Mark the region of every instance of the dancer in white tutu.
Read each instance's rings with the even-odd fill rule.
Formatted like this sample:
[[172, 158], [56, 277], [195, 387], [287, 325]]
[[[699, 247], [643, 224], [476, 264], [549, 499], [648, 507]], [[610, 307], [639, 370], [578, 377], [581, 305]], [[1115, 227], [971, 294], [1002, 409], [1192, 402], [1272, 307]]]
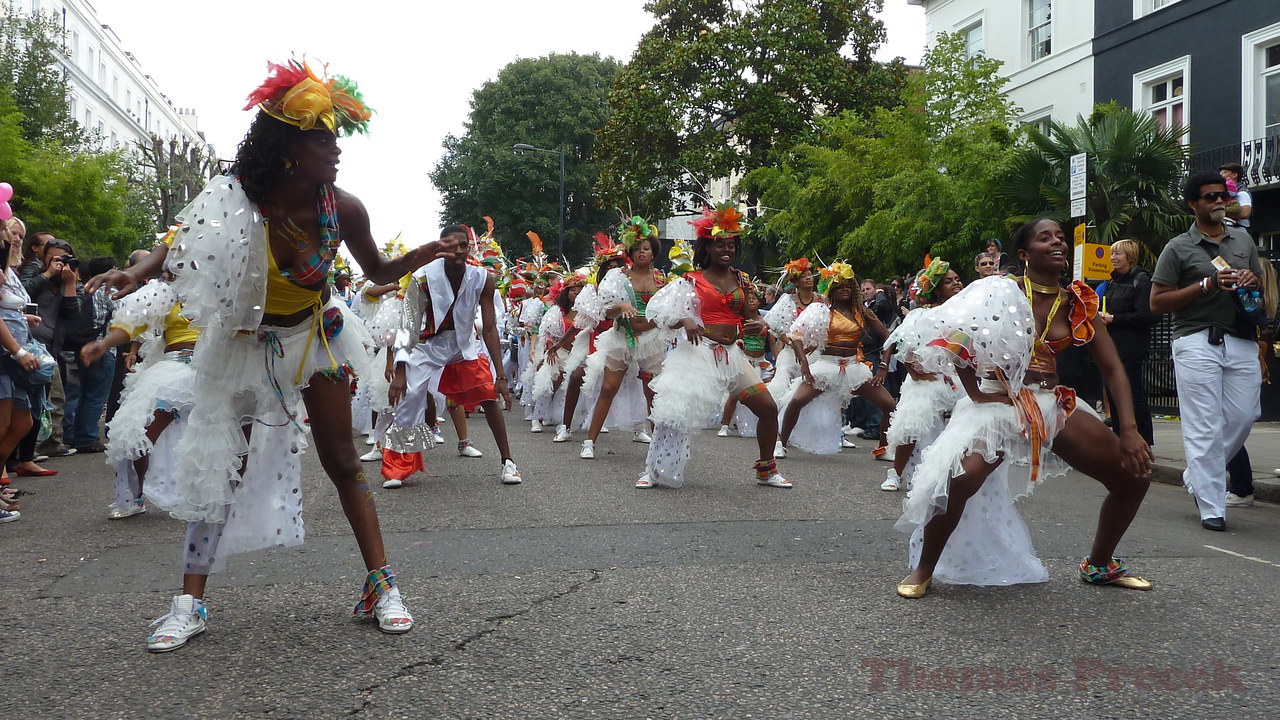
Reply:
[[160, 507], [189, 522], [182, 592], [146, 643], [153, 652], [174, 650], [205, 629], [204, 591], [208, 574], [233, 553], [302, 542], [300, 454], [308, 441], [297, 410], [304, 402], [310, 419], [310, 435], [354, 533], [368, 574], [352, 615], [374, 618], [383, 632], [406, 633], [413, 625], [386, 559], [376, 508], [352, 438], [349, 392], [350, 376], [367, 373], [368, 334], [344, 304], [328, 297], [328, 273], [343, 242], [374, 282], [391, 282], [454, 246], [435, 241], [392, 261], [380, 257], [360, 200], [334, 187], [340, 153], [337, 136], [364, 129], [371, 114], [348, 79], [318, 75], [303, 63], [271, 64], [271, 77], [250, 95], [248, 107], [259, 111], [239, 149], [233, 176], [216, 176], [177, 218], [183, 224], [171, 251], [162, 246], [131, 269], [104, 274], [96, 282], [129, 289], [137, 280], [157, 273], [162, 263], [175, 275], [174, 285], [186, 315], [202, 334], [193, 359], [196, 402], [188, 416], [188, 429], [178, 447], [172, 499]]
[[[1026, 527], [1010, 500], [1030, 493], [1037, 482], [1066, 472], [1069, 466], [1100, 481], [1107, 489], [1090, 553], [1082, 561], [1079, 572], [1084, 582], [1147, 590], [1152, 584], [1134, 575], [1112, 554], [1145, 497], [1153, 454], [1138, 432], [1129, 398], [1128, 381], [1104, 324], [1096, 322], [1097, 296], [1081, 281], [1063, 289], [1056, 283], [1068, 260], [1070, 247], [1057, 221], [1041, 218], [1020, 227], [1014, 235], [1013, 250], [1026, 267], [1022, 278], [987, 277], [976, 282], [929, 315], [937, 325], [933, 340], [913, 350], [925, 371], [940, 371], [953, 364], [967, 396], [959, 402], [946, 429], [925, 451], [897, 526], [912, 533], [909, 574], [896, 588], [900, 597], [922, 598], [935, 578], [946, 582], [991, 585], [1046, 581], [1049, 576], [1033, 551]], [[1108, 385], [1115, 390], [1114, 417], [1122, 429], [1118, 438], [1085, 406], [1077, 406], [1075, 392], [1057, 383], [1056, 355], [1071, 346], [1089, 345]], [[1031, 466], [1030, 481], [1008, 466]]]
[[[588, 358], [584, 387], [597, 396], [591, 415], [587, 439], [583, 442], [580, 457], [587, 460], [595, 458], [595, 444], [607, 421], [612, 417], [615, 426], [633, 430], [636, 442], [651, 441], [644, 425], [652, 407], [653, 395], [650, 383], [661, 369], [669, 343], [670, 331], [655, 325], [644, 317], [649, 302], [667, 282], [666, 276], [652, 265], [660, 249], [657, 227], [637, 216], [624, 220], [619, 229], [620, 241], [618, 245], [629, 262], [629, 266], [612, 269], [600, 276], [599, 302], [612, 326], [597, 335], [595, 351]], [[623, 388], [623, 402], [615, 402]], [[640, 388], [640, 397], [636, 397], [636, 384]]]
[[[763, 383], [768, 384], [773, 376], [773, 368], [766, 358], [766, 353], [771, 337], [767, 326], [761, 333], [743, 333], [741, 342], [744, 355], [752, 366], [760, 375]], [[730, 394], [721, 413], [721, 424], [718, 436], [727, 438], [730, 434], [730, 424], [736, 425], [739, 436], [748, 438], [755, 437], [757, 424], [755, 415], [741, 408], [735, 395]], [[755, 293], [748, 299], [748, 313], [758, 313], [762, 295], [765, 288], [757, 285]]]
[[773, 455], [784, 459], [791, 445], [816, 454], [834, 454], [840, 450], [843, 410], [854, 392], [873, 403], [888, 416], [896, 405], [881, 381], [875, 379], [863, 358], [862, 335], [868, 331], [884, 340], [890, 333], [873, 314], [855, 299], [856, 277], [847, 263], [837, 262], [830, 267], [821, 269], [821, 286], [829, 304], [815, 303], [809, 305], [790, 327], [789, 340], [796, 349], [801, 374], [789, 386], [771, 385], [782, 411], [781, 429]]
[[171, 505], [176, 465], [176, 449], [185, 431], [186, 421], [195, 401], [195, 370], [190, 366], [199, 333], [181, 313], [182, 309], [175, 292], [167, 282], [153, 280], [144, 288], [123, 299], [113, 313], [111, 328], [104, 338], [87, 344], [81, 350], [81, 361], [89, 366], [112, 348], [144, 338], [141, 363], [127, 376], [119, 408], [108, 425], [107, 461], [115, 471], [115, 499], [109, 510], [109, 519], [122, 519], [144, 512], [144, 491], [150, 493], [161, 507]]
[[[888, 450], [894, 453], [894, 462], [881, 486], [883, 491], [897, 491], [904, 483], [909, 487], [910, 470], [919, 457], [918, 447], [926, 447], [937, 437], [945, 423], [944, 417], [950, 413], [962, 394], [953, 372], [924, 372], [913, 362], [909, 353], [900, 353], [897, 358], [906, 365], [908, 374], [888, 424], [887, 439]], [[933, 326], [928, 317], [930, 309], [939, 306], [963, 289], [963, 282], [947, 261], [934, 258], [912, 284], [913, 297], [921, 305], [909, 312], [884, 344], [883, 358], [894, 356], [896, 350], [919, 346], [933, 339]], [[881, 363], [876, 375], [881, 384], [888, 373], [888, 363]]]
[[646, 318], [662, 328], [681, 328], [678, 345], [668, 353], [659, 376], [652, 382], [654, 435], [637, 488], [649, 488], [657, 484], [673, 487], [682, 487], [692, 439], [722, 407], [724, 397], [731, 392], [759, 418], [758, 441], [760, 456], [754, 467], [758, 484], [789, 489], [793, 484], [778, 473], [772, 452], [777, 430], [776, 405], [756, 371], [744, 356], [738, 339], [743, 332], [759, 333], [765, 328], [757, 313], [748, 311], [748, 300], [755, 290], [748, 276], [732, 267], [736, 254], [741, 215], [732, 204], [724, 204], [713, 211], [708, 208], [701, 219], [693, 223], [697, 236], [692, 262], [702, 270], [690, 272], [659, 290], [647, 305]]
[[558, 423], [557, 436], [568, 431], [560, 420], [564, 417], [569, 367], [583, 364], [589, 353], [589, 329], [595, 325], [594, 317], [579, 317], [580, 308], [579, 299], [588, 286], [588, 276], [584, 273], [571, 273], [551, 287], [548, 294], [550, 304], [540, 323], [537, 338], [542, 348], [536, 353], [538, 364], [533, 377], [533, 414], [535, 419], [545, 424]]
[[576, 330], [572, 348], [562, 367], [563, 407], [553, 442], [568, 442], [574, 427], [584, 424], [595, 403], [595, 394], [588, 392], [583, 403], [588, 358], [596, 351], [597, 337], [612, 328], [613, 323], [606, 315], [606, 309], [601, 303], [597, 282], [615, 269], [624, 267], [627, 259], [624, 248], [599, 232], [595, 244], [594, 270], [587, 275], [587, 281], [572, 304]]
[[[808, 258], [804, 257], [785, 263], [779, 283], [784, 291], [780, 293], [776, 302], [763, 317], [778, 345], [775, 354], [775, 372], [769, 384], [780, 383], [774, 387], [785, 389], [800, 375], [800, 368], [795, 350], [789, 339], [791, 326], [803, 311], [814, 303], [826, 304], [827, 300], [822, 294], [816, 291], [817, 277], [811, 262]], [[722, 428], [722, 434], [727, 435], [727, 428]]]

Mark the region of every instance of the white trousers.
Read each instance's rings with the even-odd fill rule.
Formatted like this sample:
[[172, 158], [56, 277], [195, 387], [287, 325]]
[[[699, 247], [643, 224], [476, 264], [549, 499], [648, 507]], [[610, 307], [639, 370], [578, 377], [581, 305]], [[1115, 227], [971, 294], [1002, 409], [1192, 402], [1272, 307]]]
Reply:
[[1256, 343], [1227, 335], [1221, 345], [1210, 345], [1207, 330], [1175, 339], [1171, 345], [1176, 380], [1186, 464], [1183, 479], [1188, 491], [1196, 497], [1202, 519], [1226, 517], [1226, 465], [1247, 439], [1253, 423], [1260, 415], [1261, 372]]

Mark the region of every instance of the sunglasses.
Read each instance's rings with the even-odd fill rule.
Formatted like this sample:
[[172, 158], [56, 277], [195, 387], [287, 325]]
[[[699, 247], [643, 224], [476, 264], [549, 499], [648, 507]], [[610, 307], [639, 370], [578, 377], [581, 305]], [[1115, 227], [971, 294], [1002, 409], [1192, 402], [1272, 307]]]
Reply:
[[1206, 200], [1213, 202], [1218, 201], [1228, 202], [1231, 197], [1230, 192], [1219, 191], [1204, 193], [1200, 198]]
[[985, 261], [978, 264], [981, 266], [993, 266], [995, 265], [994, 261]]

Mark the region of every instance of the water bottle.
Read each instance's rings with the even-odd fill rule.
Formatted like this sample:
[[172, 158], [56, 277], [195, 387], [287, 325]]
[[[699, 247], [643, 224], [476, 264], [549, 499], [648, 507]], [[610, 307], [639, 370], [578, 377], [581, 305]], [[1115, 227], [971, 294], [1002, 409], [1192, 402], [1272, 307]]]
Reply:
[[1246, 288], [1237, 288], [1237, 293], [1244, 311], [1249, 314], [1256, 312], [1260, 304], [1260, 292], [1256, 290], [1251, 291]]

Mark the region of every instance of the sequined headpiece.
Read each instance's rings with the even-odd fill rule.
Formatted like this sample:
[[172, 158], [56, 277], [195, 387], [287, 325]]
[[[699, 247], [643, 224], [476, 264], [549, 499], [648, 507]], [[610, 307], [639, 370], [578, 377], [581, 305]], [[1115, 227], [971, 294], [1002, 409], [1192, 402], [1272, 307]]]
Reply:
[[262, 85], [249, 94], [245, 110], [256, 107], [276, 119], [308, 131], [322, 127], [337, 135], [348, 136], [356, 132], [365, 133], [372, 111], [365, 104], [355, 82], [343, 76], [317, 75], [305, 61], [290, 60], [284, 65], [268, 62], [269, 75]]

